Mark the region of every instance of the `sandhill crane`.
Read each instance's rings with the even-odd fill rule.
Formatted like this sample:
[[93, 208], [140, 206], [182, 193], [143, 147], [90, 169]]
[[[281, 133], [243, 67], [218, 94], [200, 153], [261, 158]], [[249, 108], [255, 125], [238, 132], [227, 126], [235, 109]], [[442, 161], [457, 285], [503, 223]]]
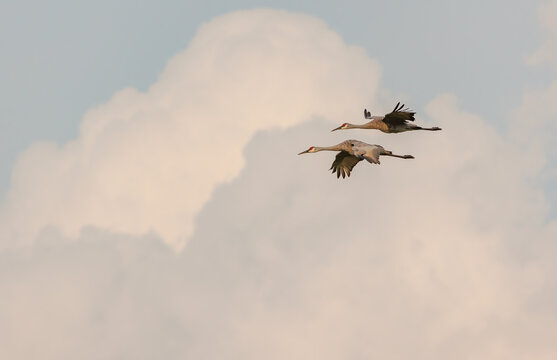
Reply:
[[379, 159], [380, 155], [396, 157], [406, 159], [413, 159], [414, 157], [410, 155], [396, 155], [379, 145], [372, 145], [356, 140], [346, 140], [336, 145], [327, 147], [320, 147], [312, 146], [308, 149], [298, 154], [299, 155], [306, 153], [312, 153], [320, 151], [339, 151], [330, 169], [334, 175], [335, 171], [338, 179], [342, 174], [342, 177], [349, 176], [354, 166], [359, 162], [364, 159], [371, 163], [380, 164]]
[[442, 129], [438, 127], [427, 128], [418, 126], [411, 123], [408, 121], [414, 121], [415, 112], [411, 111], [407, 108], [403, 109], [404, 105], [399, 102], [391, 112], [383, 116], [372, 116], [370, 112], [366, 109], [364, 109], [364, 115], [366, 119], [372, 119], [368, 123], [357, 125], [346, 123], [343, 124], [339, 127], [331, 131], [357, 128], [358, 129], [377, 129], [386, 133], [397, 133], [415, 130], [422, 130], [437, 131]]

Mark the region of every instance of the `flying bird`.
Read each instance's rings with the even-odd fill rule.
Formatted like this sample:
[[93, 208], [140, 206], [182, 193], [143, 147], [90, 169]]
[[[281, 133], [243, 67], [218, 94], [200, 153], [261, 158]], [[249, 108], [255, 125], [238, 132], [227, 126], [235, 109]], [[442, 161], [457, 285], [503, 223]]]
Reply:
[[394, 154], [390, 151], [386, 150], [380, 145], [372, 145], [356, 140], [346, 140], [336, 145], [327, 147], [320, 147], [312, 146], [308, 149], [298, 154], [311, 153], [322, 151], [339, 151], [334, 161], [331, 166], [332, 174], [336, 173], [338, 179], [342, 174], [342, 177], [349, 176], [355, 165], [362, 160], [366, 160], [371, 163], [376, 164], [380, 164], [379, 158], [381, 155], [401, 158], [406, 159], [413, 159], [413, 155], [398, 155]]
[[350, 129], [377, 129], [386, 133], [397, 133], [415, 130], [420, 130], [437, 131], [442, 129], [438, 127], [424, 128], [409, 122], [415, 120], [414, 116], [415, 112], [411, 111], [399, 102], [391, 112], [383, 116], [372, 116], [370, 112], [366, 109], [364, 109], [364, 117], [372, 120], [364, 124], [358, 125], [347, 123], [342, 124], [341, 126], [332, 130], [332, 131]]

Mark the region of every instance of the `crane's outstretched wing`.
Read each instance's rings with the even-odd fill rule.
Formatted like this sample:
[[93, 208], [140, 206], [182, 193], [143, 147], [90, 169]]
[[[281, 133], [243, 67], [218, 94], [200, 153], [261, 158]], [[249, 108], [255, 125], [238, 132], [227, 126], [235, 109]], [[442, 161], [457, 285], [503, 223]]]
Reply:
[[383, 121], [389, 125], [397, 125], [404, 124], [405, 121], [413, 121], [415, 120], [414, 116], [415, 112], [411, 111], [407, 108], [404, 108], [404, 104], [401, 105], [399, 101], [393, 110], [393, 111], [385, 115]]
[[384, 150], [381, 146], [377, 145], [371, 145], [363, 143], [359, 144], [358, 143], [353, 146], [354, 156], [360, 159], [364, 159], [371, 163], [376, 164], [380, 164], [379, 157], [381, 154], [382, 150]]
[[364, 117], [367, 119], [371, 119], [371, 112], [366, 109], [364, 109]]
[[352, 155], [345, 151], [340, 151], [336, 156], [336, 157], [330, 169], [334, 175], [335, 171], [338, 179], [342, 174], [342, 177], [349, 176], [353, 168], [361, 159], [353, 155]]

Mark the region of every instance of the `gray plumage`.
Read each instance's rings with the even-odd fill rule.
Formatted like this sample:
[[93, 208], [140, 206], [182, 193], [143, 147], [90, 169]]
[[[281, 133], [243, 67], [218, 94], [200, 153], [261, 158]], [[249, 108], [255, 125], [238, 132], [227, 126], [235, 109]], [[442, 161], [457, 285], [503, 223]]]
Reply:
[[336, 145], [327, 147], [317, 147], [313, 146], [297, 155], [322, 151], [339, 151], [335, 158], [335, 159], [331, 166], [332, 174], [336, 173], [338, 179], [342, 174], [342, 177], [349, 176], [355, 165], [362, 160], [366, 160], [371, 163], [376, 164], [380, 164], [379, 158], [381, 155], [409, 159], [413, 159], [414, 157], [410, 155], [398, 155], [394, 154], [390, 151], [386, 150], [380, 145], [372, 145], [356, 140], [346, 140]]
[[364, 109], [364, 118], [372, 120], [367, 123], [358, 125], [356, 124], [344, 123], [339, 127], [332, 130], [332, 131], [349, 129], [377, 129], [386, 133], [397, 133], [415, 130], [420, 130], [437, 131], [442, 129], [437, 127], [426, 128], [413, 124], [415, 112], [411, 111], [399, 102], [391, 112], [383, 116], [372, 116], [370, 112], [366, 109]]

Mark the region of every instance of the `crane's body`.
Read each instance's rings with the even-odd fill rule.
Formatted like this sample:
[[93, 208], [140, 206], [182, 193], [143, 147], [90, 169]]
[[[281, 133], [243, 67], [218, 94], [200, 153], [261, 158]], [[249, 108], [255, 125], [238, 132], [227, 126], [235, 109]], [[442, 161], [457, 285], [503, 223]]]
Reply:
[[376, 129], [381, 131], [385, 133], [397, 133], [414, 130], [428, 130], [426, 129], [411, 123], [406, 122], [402, 123], [389, 123], [384, 121], [384, 116], [372, 116], [371, 118], [372, 120], [367, 123], [359, 125], [355, 124], [346, 124], [347, 126], [340, 129]]
[[336, 145], [327, 147], [318, 147], [312, 146], [307, 150], [299, 153], [299, 154], [319, 152], [320, 151], [338, 151], [335, 160], [332, 164], [330, 169], [334, 173], [336, 173], [338, 179], [342, 174], [342, 177], [349, 176], [354, 166], [362, 160], [366, 160], [371, 163], [376, 164], [380, 164], [379, 158], [381, 155], [409, 159], [413, 159], [414, 157], [410, 155], [398, 155], [394, 154], [390, 151], [386, 150], [380, 145], [375, 145], [369, 144], [356, 140], [346, 140]]
[[426, 128], [413, 124], [415, 112], [411, 111], [408, 109], [404, 109], [404, 104], [397, 103], [393, 111], [383, 116], [372, 116], [370, 112], [366, 109], [364, 109], [364, 115], [366, 119], [370, 119], [370, 121], [364, 124], [355, 124], [345, 123], [331, 131], [350, 129], [376, 129], [386, 133], [397, 133], [416, 130], [420, 130], [437, 131], [442, 129], [437, 127]]

